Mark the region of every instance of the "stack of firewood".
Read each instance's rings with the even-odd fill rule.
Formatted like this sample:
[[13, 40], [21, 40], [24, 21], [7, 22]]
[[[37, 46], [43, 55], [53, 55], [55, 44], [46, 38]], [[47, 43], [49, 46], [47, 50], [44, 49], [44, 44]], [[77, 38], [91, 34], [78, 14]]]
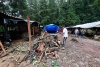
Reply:
[[42, 60], [45, 64], [47, 60], [47, 56], [48, 57], [58, 58], [58, 53], [60, 45], [57, 38], [57, 35], [51, 35], [45, 32], [40, 36], [42, 37], [39, 37], [35, 44], [32, 46], [31, 50], [29, 50], [27, 54], [23, 59], [21, 62], [26, 60], [29, 59], [30, 59], [30, 63], [31, 63], [35, 60], [37, 60], [37, 63], [41, 62]]

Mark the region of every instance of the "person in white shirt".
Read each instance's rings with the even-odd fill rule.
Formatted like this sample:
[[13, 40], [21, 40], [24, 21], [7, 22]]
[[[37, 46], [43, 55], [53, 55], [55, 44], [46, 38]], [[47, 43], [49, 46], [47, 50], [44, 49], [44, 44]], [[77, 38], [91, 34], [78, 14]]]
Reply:
[[80, 31], [76, 28], [74, 32], [75, 33], [75, 37], [78, 37], [79, 32]]
[[63, 27], [63, 47], [65, 47], [67, 38], [68, 38], [68, 33], [67, 28], [65, 28], [64, 24]]

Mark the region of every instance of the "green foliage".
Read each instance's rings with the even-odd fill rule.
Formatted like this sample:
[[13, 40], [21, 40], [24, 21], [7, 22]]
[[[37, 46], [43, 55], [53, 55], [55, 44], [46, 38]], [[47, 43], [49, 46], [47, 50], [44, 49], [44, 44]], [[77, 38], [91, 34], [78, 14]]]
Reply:
[[[67, 3], [66, 0], [7, 0], [10, 2], [7, 4], [2, 3], [5, 1], [2, 0], [0, 3], [0, 11], [3, 11], [7, 13], [11, 12], [13, 14], [11, 15], [17, 16], [21, 15], [24, 18], [26, 18], [26, 16], [30, 16], [30, 19], [36, 21], [40, 22], [41, 25], [44, 25], [52, 23], [62, 25], [63, 23], [67, 26], [74, 26], [72, 25], [87, 23], [96, 21], [100, 20], [100, 0], [67, 0]], [[17, 15], [14, 13], [18, 13], [19, 10], [19, 14]]]
[[0, 32], [4, 32], [4, 27], [2, 26], [0, 26]]
[[90, 34], [94, 35], [96, 32], [90, 29], [89, 30], [88, 28], [87, 33]]
[[[0, 11], [5, 12], [7, 13], [9, 10], [9, 4], [5, 2], [7, 1], [5, 0], [0, 0]], [[9, 3], [9, 0], [8, 1]], [[6, 3], [6, 4], [5, 5], [5, 3]]]
[[49, 24], [50, 20], [50, 17], [49, 16], [45, 16], [41, 22], [41, 23], [45, 25]]
[[[13, 0], [10, 4], [10, 5], [12, 8], [12, 13], [17, 13], [18, 13], [19, 10], [19, 16], [20, 15], [22, 15], [23, 19], [24, 17], [25, 19], [28, 14], [28, 7], [26, 1], [27, 0]], [[14, 15], [15, 14], [13, 14], [13, 15]]]
[[57, 61], [52, 61], [51, 65], [54, 67], [60, 67], [60, 66]]

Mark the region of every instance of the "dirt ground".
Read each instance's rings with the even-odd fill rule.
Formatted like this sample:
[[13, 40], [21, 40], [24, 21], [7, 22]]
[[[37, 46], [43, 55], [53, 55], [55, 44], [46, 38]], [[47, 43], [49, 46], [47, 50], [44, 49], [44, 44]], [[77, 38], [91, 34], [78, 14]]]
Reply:
[[[17, 50], [2, 58], [0, 58], [0, 67], [100, 67], [100, 42], [98, 41], [96, 41], [86, 38], [83, 39], [79, 37], [80, 38], [75, 38], [76, 37], [69, 36], [67, 40], [66, 46], [64, 51], [63, 49], [62, 51], [62, 46], [60, 50], [59, 48], [58, 54], [58, 58], [49, 58], [48, 56], [47, 61], [48, 62], [44, 63], [42, 61], [38, 64], [37, 64], [32, 63], [31, 65], [29, 60], [25, 61], [21, 62], [23, 63], [18, 63], [18, 61], [22, 60], [22, 59], [25, 55], [28, 52], [26, 52], [28, 49], [29, 48], [28, 43], [27, 41], [17, 42], [13, 42], [12, 45], [13, 46], [11, 46], [6, 50], [7, 52], [11, 50], [13, 48], [18, 46]], [[59, 40], [63, 41], [62, 40], [62, 36], [63, 35], [59, 34], [58, 35]], [[77, 42], [72, 40], [72, 38], [74, 38], [79, 42]], [[35, 41], [34, 39], [33, 44]]]

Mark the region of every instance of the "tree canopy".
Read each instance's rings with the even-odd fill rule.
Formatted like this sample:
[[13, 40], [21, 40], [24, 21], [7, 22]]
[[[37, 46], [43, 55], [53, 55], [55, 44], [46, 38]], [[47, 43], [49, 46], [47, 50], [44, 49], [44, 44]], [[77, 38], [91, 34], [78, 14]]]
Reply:
[[99, 21], [100, 19], [100, 0], [0, 0], [0, 11], [2, 11], [8, 14], [12, 14], [11, 15], [20, 17], [21, 16], [22, 18], [26, 18], [26, 16], [30, 16], [31, 20], [37, 21], [42, 25], [44, 25], [52, 23], [59, 25], [62, 25], [63, 23], [67, 25], [65, 26], [71, 26], [73, 25], [86, 23], [90, 22]]

